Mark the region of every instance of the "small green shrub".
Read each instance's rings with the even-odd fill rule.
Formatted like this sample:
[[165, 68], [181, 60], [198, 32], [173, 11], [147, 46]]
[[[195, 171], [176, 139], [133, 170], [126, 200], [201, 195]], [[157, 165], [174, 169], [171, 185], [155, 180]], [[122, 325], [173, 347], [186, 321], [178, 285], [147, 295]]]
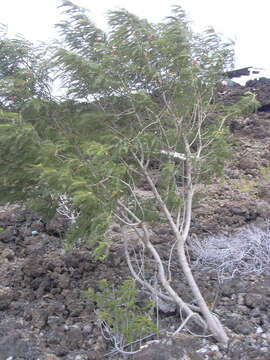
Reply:
[[270, 170], [269, 166], [265, 167], [261, 167], [260, 172], [261, 175], [263, 176], [264, 180], [268, 180], [269, 178]]
[[118, 289], [111, 289], [106, 279], [98, 282], [98, 291], [95, 292], [91, 287], [84, 293], [88, 298], [96, 303], [98, 309], [97, 313], [104, 335], [120, 348], [122, 348], [129, 343], [133, 342], [152, 332], [156, 332], [157, 328], [151, 319], [153, 312], [153, 303], [147, 299], [141, 307], [136, 302], [136, 285], [134, 280], [124, 280]]
[[248, 91], [244, 93], [244, 94], [237, 103], [232, 106], [232, 110], [240, 115], [244, 116], [248, 116], [254, 113], [255, 112], [256, 113], [258, 108], [262, 105], [260, 103], [256, 98], [256, 94], [253, 93], [249, 91]]

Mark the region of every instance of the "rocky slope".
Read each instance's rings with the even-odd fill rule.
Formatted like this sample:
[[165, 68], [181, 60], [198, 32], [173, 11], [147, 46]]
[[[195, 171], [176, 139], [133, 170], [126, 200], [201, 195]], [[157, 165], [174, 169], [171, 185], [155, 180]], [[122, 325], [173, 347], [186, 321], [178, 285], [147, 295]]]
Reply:
[[[94, 304], [84, 296], [84, 291], [90, 287], [95, 287], [97, 280], [104, 279], [117, 286], [126, 277], [128, 272], [117, 226], [111, 231], [114, 242], [111, 253], [104, 263], [95, 261], [86, 245], [81, 245], [69, 252], [65, 251], [63, 239], [66, 224], [62, 218], [56, 218], [47, 225], [36, 215], [21, 207], [11, 207], [7, 206], [0, 209], [0, 294], [0, 360], [50, 360], [65, 359], [70, 360], [119, 359], [123, 357], [118, 354], [109, 354], [112, 349], [111, 344], [105, 341], [97, 325]], [[262, 105], [261, 111], [246, 118], [235, 118], [230, 125], [234, 138], [235, 159], [227, 164], [224, 178], [220, 180], [213, 179], [212, 184], [204, 189], [202, 196], [194, 211], [192, 226], [192, 234], [203, 235], [220, 234], [229, 235], [237, 233], [246, 224], [255, 224], [268, 230], [265, 220], [270, 218], [270, 141], [270, 112], [268, 108], [270, 101], [270, 84], [266, 79], [248, 84], [248, 88], [226, 88], [223, 95], [226, 101], [232, 101], [249, 89], [257, 93]], [[179, 318], [174, 309], [163, 308], [160, 314], [161, 328], [166, 328], [168, 332], [162, 332], [160, 338], [132, 357], [136, 359], [158, 359], [162, 360], [185, 359], [270, 359], [270, 275], [266, 273], [259, 275], [239, 275], [220, 284], [214, 272], [206, 272], [201, 269], [194, 272], [204, 295], [210, 303], [215, 303], [215, 312], [219, 315], [231, 337], [228, 349], [215, 344], [211, 338], [194, 337], [187, 332], [180, 332], [175, 337], [170, 336], [180, 324]], [[157, 224], [153, 230], [152, 237], [166, 260], [168, 242], [174, 241], [165, 225]], [[182, 292], [188, 301], [189, 293], [184, 281], [173, 285]], [[178, 268], [173, 266], [173, 271], [178, 272]]]

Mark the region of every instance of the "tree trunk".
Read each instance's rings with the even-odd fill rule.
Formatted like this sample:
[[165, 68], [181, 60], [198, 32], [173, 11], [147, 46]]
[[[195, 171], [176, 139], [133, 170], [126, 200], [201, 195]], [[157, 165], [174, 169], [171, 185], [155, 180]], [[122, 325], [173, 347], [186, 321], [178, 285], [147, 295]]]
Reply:
[[204, 299], [194, 278], [189, 265], [185, 254], [184, 245], [180, 238], [178, 240], [177, 249], [179, 261], [181, 265], [186, 278], [193, 294], [196, 300], [210, 331], [211, 331], [213, 335], [217, 340], [217, 341], [226, 345], [228, 344], [228, 338], [224, 329], [219, 320], [212, 314], [207, 305]]

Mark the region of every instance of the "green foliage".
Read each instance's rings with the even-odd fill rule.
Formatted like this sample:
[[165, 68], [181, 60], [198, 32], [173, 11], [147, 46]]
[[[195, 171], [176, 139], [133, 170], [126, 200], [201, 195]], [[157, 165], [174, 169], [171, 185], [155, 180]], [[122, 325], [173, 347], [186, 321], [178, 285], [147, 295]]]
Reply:
[[[58, 49], [55, 55], [56, 64], [61, 67], [64, 84], [68, 89], [69, 94], [75, 95], [79, 98], [87, 98], [91, 95], [98, 99], [107, 95], [129, 96], [135, 93], [146, 94], [159, 93], [161, 88], [174, 95], [174, 106], [182, 112], [187, 112], [194, 97], [194, 85], [201, 87], [203, 82], [211, 83], [219, 81], [222, 77], [223, 67], [231, 66], [232, 52], [231, 43], [223, 43], [212, 28], [200, 35], [193, 36], [188, 24], [185, 14], [180, 7], [175, 7], [167, 22], [159, 24], [152, 24], [130, 13], [124, 9], [110, 12], [108, 18], [111, 31], [108, 35], [97, 28], [87, 15], [86, 11], [68, 1], [62, 1], [62, 7], [67, 19], [58, 24], [65, 48]], [[214, 71], [209, 71], [210, 66]], [[132, 103], [136, 103], [133, 98]]]
[[256, 197], [258, 192], [258, 187], [259, 183], [258, 181], [250, 180], [244, 178], [236, 182], [234, 182], [233, 187], [235, 189], [241, 190], [239, 191], [243, 193], [247, 193], [250, 195], [254, 197]]
[[[67, 194], [70, 200], [70, 208], [81, 214], [75, 225], [71, 225], [68, 234], [71, 243], [79, 238], [88, 240], [91, 245], [96, 248], [94, 254], [100, 258], [108, 253], [109, 244], [104, 234], [112, 219], [112, 213], [117, 200], [121, 194], [121, 184], [118, 178], [123, 178], [126, 170], [121, 164], [113, 161], [107, 145], [87, 138], [90, 132], [92, 138], [99, 138], [99, 126], [91, 134], [91, 130], [83, 132], [83, 126], [81, 126], [82, 136], [74, 137], [74, 132], [80, 128], [66, 128], [63, 116], [63, 107], [44, 103], [34, 112], [36, 119], [30, 111], [30, 120], [28, 116], [28, 112], [24, 112], [22, 117], [16, 113], [0, 112], [0, 168], [1, 202], [27, 200], [29, 205], [47, 218], [51, 218], [56, 212], [62, 194]], [[67, 121], [75, 122], [76, 112], [74, 116], [67, 117]], [[46, 118], [48, 126], [45, 132], [41, 130], [46, 123]], [[51, 133], [52, 127], [57, 127], [57, 132]], [[53, 117], [48, 116], [53, 108], [54, 112]]]
[[[143, 175], [141, 165], [150, 168], [151, 164], [158, 163], [160, 179], [157, 186], [164, 201], [172, 213], [182, 206], [186, 188], [185, 170], [188, 164], [192, 169], [192, 179], [193, 184], [210, 181], [211, 177], [222, 173], [223, 164], [230, 155], [229, 148], [230, 136], [222, 122], [228, 111], [236, 112], [240, 109], [226, 109], [215, 102], [215, 92], [225, 71], [232, 63], [232, 44], [223, 42], [217, 34], [211, 29], [199, 35], [191, 32], [185, 15], [180, 7], [176, 7], [164, 23], [153, 24], [124, 10], [112, 11], [108, 17], [110, 32], [106, 34], [95, 26], [88, 16], [87, 12], [66, 0], [61, 2], [65, 18], [58, 26], [62, 37], [61, 47], [56, 48], [53, 59], [53, 70], [67, 90], [67, 99], [59, 104], [47, 99], [47, 62], [43, 63], [41, 53], [28, 42], [3, 38], [1, 51], [5, 49], [5, 56], [0, 63], [3, 96], [2, 104], [7, 108], [13, 106], [8, 100], [8, 86], [27, 85], [31, 83], [31, 92], [24, 92], [14, 109], [20, 110], [20, 114], [0, 112], [0, 169], [1, 201], [26, 199], [47, 217], [53, 216], [61, 202], [61, 197], [64, 193], [68, 199], [70, 210], [79, 215], [75, 223], [71, 224], [68, 234], [71, 244], [79, 239], [89, 241], [96, 256], [102, 258], [106, 257], [110, 245], [105, 233], [118, 210], [117, 203], [119, 199], [132, 208], [136, 214], [146, 221], [160, 221], [160, 210], [152, 198], [142, 203], [142, 208], [136, 203], [134, 193]], [[175, 159], [161, 154], [162, 149], [183, 154], [187, 161]], [[250, 99], [249, 95], [242, 104], [245, 109]], [[189, 153], [185, 146], [185, 142], [192, 144]], [[201, 146], [200, 157], [196, 156]]]
[[261, 167], [260, 169], [260, 173], [263, 177], [264, 180], [268, 180], [269, 179], [270, 167], [268, 166], [264, 167]]
[[244, 94], [239, 101], [232, 105], [231, 109], [231, 112], [237, 115], [247, 116], [252, 114], [257, 111], [257, 109], [261, 106], [259, 101], [256, 99], [256, 95], [249, 91]]
[[[38, 165], [35, 169], [39, 177], [39, 188], [40, 194], [39, 198], [43, 200], [42, 204], [43, 210], [47, 199], [48, 203], [44, 208], [49, 210], [51, 206], [55, 209], [59, 200], [60, 195], [67, 194], [70, 199], [70, 207], [80, 214], [75, 224], [70, 227], [69, 234], [69, 239], [72, 243], [79, 238], [87, 240], [93, 246], [97, 246], [94, 254], [101, 258], [107, 253], [109, 245], [104, 235], [111, 220], [113, 209], [115, 208], [117, 200], [121, 194], [121, 185], [119, 178], [123, 177], [125, 170], [122, 165], [113, 162], [109, 153], [106, 149], [106, 146], [96, 142], [83, 142], [74, 146], [66, 140], [57, 146], [51, 142], [44, 144], [42, 148], [43, 163]], [[50, 195], [54, 195], [54, 204], [52, 204], [47, 189], [50, 191]]]
[[0, 203], [4, 203], [10, 201], [27, 199], [28, 195], [28, 192], [35, 183], [36, 179], [31, 168], [35, 164], [37, 164], [40, 151], [40, 143], [39, 138], [35, 130], [31, 125], [23, 123], [21, 118], [18, 114], [12, 113], [6, 113], [0, 110], [0, 182], [1, 192]]
[[233, 159], [233, 154], [231, 146], [230, 147], [232, 140], [232, 136], [227, 126], [217, 130], [216, 126], [210, 127], [211, 131], [207, 137], [208, 141], [212, 140], [211, 148], [212, 150], [205, 160], [201, 162], [201, 175], [200, 177], [201, 181], [208, 183], [211, 181], [211, 177], [215, 176], [219, 177], [223, 176], [224, 164], [229, 160]]
[[151, 319], [153, 315], [153, 303], [146, 299], [143, 306], [137, 305], [136, 292], [136, 285], [134, 280], [124, 280], [118, 289], [111, 289], [107, 281], [102, 279], [98, 284], [98, 291], [95, 292], [91, 287], [84, 293], [88, 298], [96, 303], [98, 311], [97, 311], [99, 321], [104, 323], [111, 333], [105, 333], [123, 346], [138, 339], [143, 336], [152, 332], [156, 332], [157, 328]]
[[37, 48], [31, 43], [23, 38], [11, 39], [7, 38], [7, 32], [6, 27], [3, 26], [0, 30], [0, 108], [11, 109], [15, 111], [21, 110], [26, 102], [34, 98], [50, 99], [50, 91], [49, 84], [50, 82], [48, 70], [49, 65], [46, 59], [46, 49], [42, 47]]

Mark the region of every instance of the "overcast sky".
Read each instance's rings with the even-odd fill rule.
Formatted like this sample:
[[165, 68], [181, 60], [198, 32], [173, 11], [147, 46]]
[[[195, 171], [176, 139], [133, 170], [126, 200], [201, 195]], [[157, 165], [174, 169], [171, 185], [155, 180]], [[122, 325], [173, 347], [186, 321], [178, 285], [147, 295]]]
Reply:
[[[171, 5], [177, 4], [182, 6], [187, 13], [193, 24], [194, 30], [199, 30], [206, 26], [213, 26], [217, 32], [221, 32], [227, 37], [235, 40], [236, 62], [236, 67], [252, 66], [267, 69], [267, 74], [270, 78], [270, 44], [269, 40], [270, 28], [269, 22], [270, 10], [270, 0], [257, 0], [256, 2], [252, 0], [164, 0], [160, 2], [152, 0], [73, 0], [73, 2], [90, 10], [91, 17], [95, 21], [97, 25], [105, 29], [105, 21], [106, 11], [121, 7], [123, 7], [134, 13], [151, 21], [159, 21], [170, 14]], [[10, 37], [19, 32], [28, 39], [32, 41], [40, 40], [45, 42], [57, 36], [54, 26], [61, 19], [60, 12], [56, 7], [62, 2], [59, 0], [0, 0], [0, 22], [8, 25]]]

